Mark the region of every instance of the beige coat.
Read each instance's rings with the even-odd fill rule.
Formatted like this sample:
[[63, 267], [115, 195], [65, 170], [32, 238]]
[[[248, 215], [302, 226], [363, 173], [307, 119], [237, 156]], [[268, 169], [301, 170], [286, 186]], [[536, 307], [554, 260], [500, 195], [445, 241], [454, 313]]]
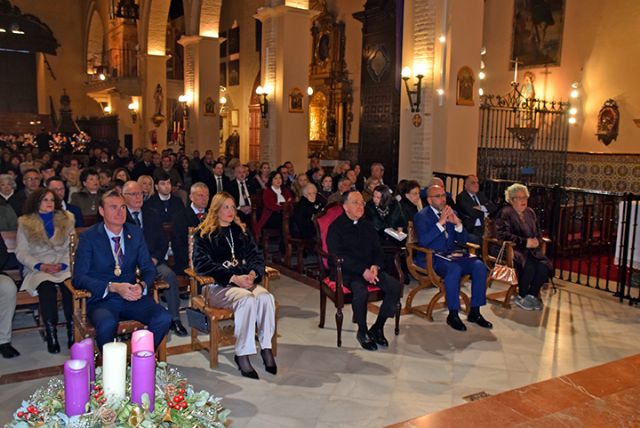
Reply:
[[71, 276], [69, 268], [53, 274], [45, 273], [34, 268], [37, 263], [46, 263], [50, 264], [63, 263], [70, 267], [69, 247], [70, 235], [75, 232], [74, 225], [75, 221], [73, 214], [65, 211], [57, 211], [54, 216], [54, 235], [50, 238], [48, 237], [42, 220], [38, 213], [21, 216], [18, 221], [16, 256], [19, 262], [24, 266], [23, 273], [24, 279], [20, 290], [27, 290], [31, 295], [37, 295], [37, 287], [44, 281], [60, 283]]

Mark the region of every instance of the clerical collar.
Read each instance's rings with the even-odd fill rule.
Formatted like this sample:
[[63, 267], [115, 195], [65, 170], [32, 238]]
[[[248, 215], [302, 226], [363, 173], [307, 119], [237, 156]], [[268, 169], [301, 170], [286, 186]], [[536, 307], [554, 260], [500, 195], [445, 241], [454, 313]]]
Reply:
[[160, 195], [162, 194], [158, 193], [158, 197], [159, 197], [161, 201], [168, 201], [171, 197], [171, 195], [166, 196]]
[[356, 225], [358, 224], [358, 220], [353, 220], [353, 224]]

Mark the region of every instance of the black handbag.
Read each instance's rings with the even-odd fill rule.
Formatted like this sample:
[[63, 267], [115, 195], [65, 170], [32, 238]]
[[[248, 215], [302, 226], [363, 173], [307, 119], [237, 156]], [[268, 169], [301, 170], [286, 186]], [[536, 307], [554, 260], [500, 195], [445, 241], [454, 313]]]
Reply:
[[204, 313], [198, 310], [190, 308], [186, 308], [186, 313], [188, 321], [189, 326], [203, 333], [209, 333], [210, 330], [208, 318]]

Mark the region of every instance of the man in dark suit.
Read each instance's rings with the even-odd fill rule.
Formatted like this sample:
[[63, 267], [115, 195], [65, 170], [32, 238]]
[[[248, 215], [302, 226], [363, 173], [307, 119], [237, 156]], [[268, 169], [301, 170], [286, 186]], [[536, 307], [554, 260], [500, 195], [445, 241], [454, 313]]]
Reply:
[[175, 261], [174, 270], [178, 273], [183, 273], [184, 269], [188, 267], [188, 228], [197, 226], [204, 220], [209, 200], [209, 189], [204, 183], [198, 182], [191, 185], [189, 198], [190, 202], [179, 215], [176, 216], [173, 225], [173, 232], [174, 238], [173, 245]]
[[[453, 209], [446, 204], [446, 193], [442, 187], [435, 185], [428, 188], [428, 205], [414, 216], [414, 226], [419, 246], [434, 250], [433, 267], [436, 273], [444, 279], [446, 291], [446, 298], [449, 310], [447, 322], [454, 329], [463, 331], [467, 328], [457, 315], [460, 307], [459, 296], [459, 289], [462, 276], [471, 274], [472, 284], [471, 308], [467, 320], [486, 328], [492, 328], [492, 324], [484, 319], [480, 312], [480, 307], [486, 304], [486, 284], [487, 269], [483, 262], [477, 257], [454, 257], [451, 253], [467, 243], [467, 235], [460, 220]], [[426, 264], [425, 255], [419, 252], [415, 262], [424, 268]]]
[[137, 163], [134, 167], [132, 171], [131, 176], [133, 180], [137, 180], [141, 175], [147, 175], [151, 176], [156, 168], [152, 162], [152, 152], [148, 150], [143, 150], [142, 160]]
[[[105, 221], [96, 224], [80, 236], [73, 272], [73, 283], [76, 288], [90, 291], [92, 295], [88, 302], [88, 316], [96, 330], [96, 340], [100, 351], [104, 344], [112, 341], [116, 335], [118, 322], [123, 319], [136, 320], [145, 324], [154, 335], [154, 344], [157, 348], [169, 330], [172, 320], [171, 316], [165, 308], [153, 301], [149, 288], [156, 276], [156, 271], [140, 228], [125, 223], [127, 210], [124, 199], [119, 193], [112, 191], [101, 196], [99, 213]], [[136, 277], [136, 269], [140, 270], [140, 282]]]
[[46, 180], [46, 187], [54, 192], [62, 202], [62, 206], [64, 210], [68, 211], [74, 215], [75, 221], [75, 227], [84, 227], [84, 219], [82, 215], [81, 209], [77, 206], [72, 204], [66, 203], [65, 199], [65, 195], [66, 191], [65, 184], [62, 178], [57, 176], [53, 176]]
[[180, 290], [176, 275], [166, 262], [169, 244], [158, 213], [150, 207], [143, 208], [143, 194], [141, 186], [136, 181], [128, 181], [123, 188], [123, 194], [127, 208], [127, 223], [136, 225], [142, 229], [144, 238], [152, 260], [160, 277], [169, 284], [169, 288], [164, 291], [169, 312], [173, 318], [171, 329], [177, 336], [186, 336], [187, 332], [181, 322], [179, 313], [180, 303]]
[[457, 197], [456, 201], [458, 212], [460, 215], [464, 228], [468, 233], [468, 241], [481, 245], [484, 229], [484, 222], [485, 218], [495, 213], [498, 207], [486, 197], [479, 189], [479, 181], [477, 176], [473, 175], [469, 175], [465, 180], [464, 189]]
[[214, 192], [210, 194], [212, 198], [216, 194], [225, 191], [229, 192], [230, 185], [230, 181], [228, 177], [224, 173], [224, 164], [219, 161], [215, 161], [213, 168], [213, 177], [212, 177], [214, 188]]
[[[402, 286], [397, 279], [382, 271], [384, 264], [384, 254], [379, 242], [378, 235], [372, 224], [363, 218], [365, 204], [361, 194], [357, 191], [348, 191], [343, 198], [344, 213], [335, 220], [329, 228], [327, 236], [327, 244], [329, 252], [343, 258], [342, 268], [344, 285], [352, 291], [352, 309], [358, 326], [357, 339], [361, 346], [367, 350], [376, 350], [378, 346], [388, 346], [388, 342], [384, 335], [384, 325], [387, 319], [394, 316], [402, 291]], [[377, 319], [370, 329], [367, 329], [368, 284], [374, 284], [381, 288], [385, 294]]]
[[4, 239], [0, 238], [0, 354], [5, 358], [12, 358], [21, 355], [11, 344], [12, 323], [16, 305], [17, 288], [14, 280], [4, 273], [4, 269], [10, 269], [17, 268], [17, 262], [14, 254], [9, 254]]
[[250, 226], [251, 212], [252, 209], [251, 204], [250, 195], [257, 191], [251, 187], [253, 186], [247, 179], [248, 167], [238, 163], [234, 169], [234, 180], [231, 180], [229, 187], [229, 192], [233, 197], [236, 203], [237, 209], [237, 213], [242, 222]]
[[23, 181], [24, 187], [13, 194], [8, 201], [15, 212], [17, 217], [21, 216], [23, 212], [25, 202], [30, 194], [41, 186], [41, 177], [39, 172], [35, 169], [27, 169], [23, 174]]
[[171, 178], [167, 173], [162, 172], [158, 174], [156, 183], [155, 185], [156, 193], [147, 200], [144, 206], [155, 210], [160, 216], [161, 223], [171, 223], [177, 214], [184, 209], [184, 205], [178, 197], [173, 196]]

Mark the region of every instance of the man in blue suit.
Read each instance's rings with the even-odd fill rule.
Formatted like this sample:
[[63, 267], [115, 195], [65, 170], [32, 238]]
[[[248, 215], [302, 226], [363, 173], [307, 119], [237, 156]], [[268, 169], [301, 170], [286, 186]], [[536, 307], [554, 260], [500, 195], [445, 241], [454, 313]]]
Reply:
[[[451, 253], [467, 243], [467, 234], [455, 212], [446, 202], [446, 194], [443, 188], [437, 185], [433, 185], [428, 188], [427, 198], [429, 204], [414, 216], [414, 226], [418, 242], [421, 247], [432, 249], [436, 252], [433, 257], [433, 266], [436, 273], [444, 278], [447, 303], [449, 311], [446, 323], [456, 330], [463, 331], [467, 328], [458, 316], [459, 306], [459, 289], [462, 276], [471, 274], [472, 285], [471, 308], [467, 320], [486, 328], [492, 328], [492, 324], [483, 318], [479, 308], [486, 304], [486, 284], [487, 269], [483, 262], [476, 257], [462, 257], [458, 258], [450, 257]], [[425, 267], [426, 263], [424, 254], [419, 253], [416, 259], [418, 265]]]
[[[100, 350], [105, 343], [112, 341], [116, 335], [118, 322], [123, 319], [136, 320], [145, 324], [154, 335], [154, 344], [157, 348], [171, 326], [172, 318], [166, 309], [154, 302], [148, 288], [153, 282], [156, 276], [156, 271], [147, 248], [141, 229], [126, 223], [127, 208], [123, 197], [114, 190], [102, 195], [98, 210], [104, 221], [96, 224], [81, 235], [76, 254], [73, 275], [73, 283], [76, 288], [90, 291], [92, 295], [88, 302], [88, 316], [96, 330], [96, 340]], [[140, 270], [141, 282], [136, 280], [136, 269]]]
[[46, 185], [48, 189], [53, 191], [61, 200], [63, 209], [73, 214], [75, 219], [75, 227], [84, 227], [84, 219], [80, 207], [70, 204], [65, 201], [65, 197], [66, 189], [64, 180], [60, 177], [54, 176], [46, 180]]

